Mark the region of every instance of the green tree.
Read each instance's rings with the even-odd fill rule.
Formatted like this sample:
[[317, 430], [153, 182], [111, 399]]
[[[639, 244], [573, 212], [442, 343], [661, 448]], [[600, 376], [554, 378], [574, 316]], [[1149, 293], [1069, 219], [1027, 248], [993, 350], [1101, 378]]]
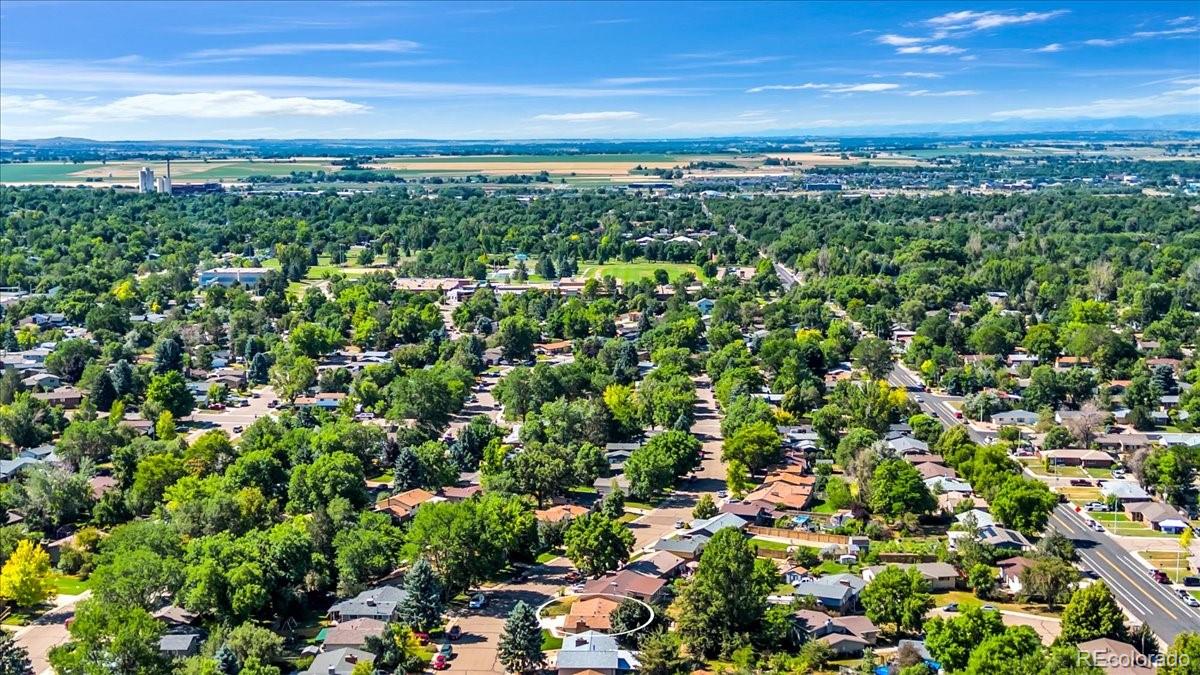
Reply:
[[518, 361], [533, 358], [533, 348], [540, 334], [537, 322], [523, 315], [514, 315], [501, 320], [496, 336], [496, 340], [505, 359]]
[[778, 458], [782, 447], [782, 439], [774, 425], [767, 422], [760, 421], [746, 425], [724, 441], [722, 453], [722, 462], [739, 462], [753, 471], [763, 468]]
[[7, 675], [34, 675], [32, 665], [27, 651], [15, 641], [13, 634], [7, 631], [0, 631], [0, 673]]
[[766, 608], [766, 597], [773, 588], [776, 575], [772, 564], [766, 562], [769, 571], [756, 564], [755, 551], [745, 536], [732, 527], [717, 532], [706, 546], [695, 574], [683, 587], [676, 602], [678, 631], [690, 654], [707, 657], [719, 653], [745, 639], [760, 623]]
[[1124, 621], [1124, 615], [1105, 582], [1100, 581], [1074, 591], [1062, 614], [1061, 631], [1060, 640], [1066, 643], [1073, 644], [1099, 638], [1106, 637], [1121, 641], [1127, 641], [1128, 629]]
[[567, 556], [583, 574], [596, 576], [615, 569], [628, 560], [634, 541], [634, 535], [618, 521], [613, 520], [602, 514], [592, 513], [574, 518], [564, 534], [564, 542]]
[[1014, 475], [999, 486], [990, 502], [992, 512], [997, 520], [1028, 535], [1040, 533], [1046, 526], [1050, 513], [1058, 503], [1057, 496], [1050, 491], [1043, 482]]
[[180, 419], [190, 414], [195, 406], [195, 399], [182, 375], [177, 371], [170, 371], [153, 377], [147, 389], [146, 398], [147, 403], [152, 405], [156, 411], [166, 411], [171, 413], [175, 419]]
[[182, 371], [184, 365], [183, 352], [179, 341], [175, 337], [162, 339], [156, 346], [154, 361], [154, 373], [163, 374], [172, 371]]
[[423, 557], [415, 562], [406, 575], [404, 585], [406, 595], [397, 609], [397, 618], [418, 631], [427, 631], [440, 624], [444, 607], [441, 584], [437, 579], [431, 566]]
[[902, 568], [894, 566], [888, 566], [877, 574], [862, 591], [860, 600], [868, 617], [873, 621], [884, 624], [891, 624], [896, 632], [917, 631], [923, 625], [925, 614], [934, 606], [928, 583], [914, 567]]
[[1186, 632], [1177, 635], [1165, 654], [1163, 660], [1163, 664], [1159, 669], [1159, 675], [1194, 675], [1197, 664], [1200, 664], [1200, 633]]
[[718, 514], [718, 509], [711, 494], [704, 492], [693, 509], [692, 514], [693, 518], [699, 520], [704, 520], [712, 518]]
[[1003, 633], [986, 638], [972, 651], [966, 671], [970, 675], [1025, 675], [1038, 671], [1041, 642], [1035, 631], [1028, 626], [1021, 625], [1006, 628]]
[[303, 394], [316, 382], [316, 364], [311, 358], [304, 356], [292, 356], [288, 355], [277, 362], [269, 368], [269, 380], [277, 395], [290, 403]]
[[534, 610], [520, 600], [509, 615], [499, 639], [497, 647], [497, 658], [509, 673], [525, 673], [539, 670], [544, 666], [545, 656], [542, 650], [542, 638], [541, 629]]
[[158, 643], [164, 627], [144, 609], [104, 603], [90, 598], [80, 603], [69, 629], [70, 640], [50, 650], [49, 659], [51, 666], [62, 675], [98, 675], [109, 673], [124, 675], [161, 675], [169, 671], [160, 654]]
[[681, 653], [679, 635], [665, 630], [661, 630], [649, 634], [643, 637], [639, 645], [639, 652], [638, 657], [641, 665], [639, 672], [645, 675], [689, 675], [692, 671], [691, 664]]
[[918, 514], [927, 513], [933, 509], [936, 502], [924, 483], [920, 473], [910, 463], [897, 459], [889, 459], [879, 463], [872, 474], [869, 486], [869, 505], [873, 512], [896, 518], [905, 514]]
[[977, 605], [966, 605], [958, 616], [949, 618], [935, 617], [927, 622], [925, 643], [934, 659], [939, 662], [946, 671], [953, 672], [964, 670], [973, 650], [988, 638], [1002, 634], [1004, 630], [1004, 625], [999, 612], [985, 611]]
[[1057, 605], [1070, 593], [1071, 587], [1078, 578], [1078, 572], [1072, 565], [1054, 557], [1045, 557], [1037, 560], [1021, 572], [1020, 578], [1024, 593], [1027, 597], [1039, 599], [1052, 608]]
[[995, 590], [997, 583], [997, 576], [994, 569], [990, 566], [982, 563], [977, 563], [970, 568], [968, 576], [968, 582], [976, 597], [983, 599], [987, 599], [991, 597]]
[[890, 372], [893, 366], [891, 348], [890, 343], [885, 340], [874, 337], [868, 337], [859, 341], [852, 351], [851, 356], [859, 367], [866, 371], [869, 377], [874, 380], [884, 380]]

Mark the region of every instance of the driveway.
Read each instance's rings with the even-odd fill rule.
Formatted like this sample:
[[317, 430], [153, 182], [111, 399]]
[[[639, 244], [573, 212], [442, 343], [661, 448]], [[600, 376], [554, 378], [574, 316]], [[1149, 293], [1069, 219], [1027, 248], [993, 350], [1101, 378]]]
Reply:
[[518, 583], [505, 583], [482, 591], [489, 600], [488, 606], [480, 610], [473, 610], [464, 607], [451, 612], [457, 619], [463, 633], [461, 638], [453, 643], [456, 656], [452, 660], [450, 672], [461, 675], [488, 675], [505, 672], [496, 657], [498, 640], [508, 616], [517, 602], [522, 601], [535, 608], [558, 595], [565, 585], [565, 574], [574, 568], [566, 558], [559, 558], [544, 564], [536, 565], [528, 569], [526, 580]]
[[58, 606], [39, 617], [30, 624], [15, 631], [16, 643], [28, 652], [34, 673], [40, 675], [51, 673], [48, 655], [51, 649], [66, 642], [69, 638], [69, 633], [65, 623], [74, 616], [76, 603], [90, 596], [91, 592], [87, 591], [77, 596], [59, 596]]
[[216, 429], [221, 429], [234, 438], [240, 435], [234, 431], [234, 427], [248, 427], [261, 417], [275, 414], [275, 409], [269, 406], [271, 402], [279, 400], [271, 386], [259, 386], [252, 391], [260, 397], [247, 396], [248, 405], [241, 407], [228, 407], [222, 411], [195, 410], [186, 420], [191, 428], [187, 431], [186, 438], [190, 443], [206, 432]]

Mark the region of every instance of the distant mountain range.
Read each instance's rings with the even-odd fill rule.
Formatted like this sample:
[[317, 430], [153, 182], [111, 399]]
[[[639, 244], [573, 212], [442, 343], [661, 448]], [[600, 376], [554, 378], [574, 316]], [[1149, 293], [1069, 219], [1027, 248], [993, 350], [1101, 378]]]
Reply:
[[758, 152], [812, 145], [827, 149], [910, 149], [951, 143], [1090, 142], [1200, 141], [1200, 114], [1177, 114], [1157, 117], [1124, 117], [1104, 119], [972, 121], [951, 123], [856, 127], [783, 128], [759, 133], [723, 137], [610, 139], [598, 138], [504, 140], [500, 139], [459, 140], [415, 139], [217, 139], [134, 141], [105, 141], [67, 137], [21, 140], [0, 139], [0, 159], [92, 159], [149, 156], [235, 156], [284, 157], [304, 155], [343, 156], [382, 154], [510, 154], [647, 153]]

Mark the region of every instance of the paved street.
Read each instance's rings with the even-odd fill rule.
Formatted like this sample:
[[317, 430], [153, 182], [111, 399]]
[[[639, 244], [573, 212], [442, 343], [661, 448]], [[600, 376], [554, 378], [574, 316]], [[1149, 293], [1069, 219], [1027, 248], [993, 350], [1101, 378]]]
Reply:
[[1150, 567], [1120, 545], [1106, 534], [1095, 532], [1088, 527], [1083, 517], [1066, 504], [1060, 504], [1051, 515], [1050, 525], [1074, 541], [1081, 560], [1087, 568], [1101, 576], [1105, 580], [1124, 609], [1137, 619], [1147, 624], [1161, 640], [1170, 644], [1179, 633], [1200, 631], [1200, 613], [1184, 604], [1167, 585], [1157, 583], [1149, 575]]
[[228, 407], [222, 411], [213, 411], [198, 409], [185, 419], [191, 427], [186, 434], [186, 439], [191, 442], [208, 431], [222, 429], [233, 438], [239, 435], [235, 428], [245, 428], [261, 417], [274, 414], [275, 409], [269, 406], [271, 402], [279, 400], [271, 386], [260, 386], [253, 390], [259, 397], [247, 396], [248, 405], [241, 407]]
[[993, 432], [985, 432], [975, 429], [956, 416], [956, 409], [949, 404], [952, 402], [961, 403], [962, 397], [939, 394], [921, 391], [923, 384], [919, 377], [897, 362], [888, 377], [888, 382], [893, 386], [901, 387], [909, 391], [911, 396], [921, 410], [937, 419], [947, 426], [963, 424], [974, 442], [982, 444], [990, 443], [995, 436]]
[[77, 596], [59, 596], [55, 608], [39, 617], [30, 624], [15, 631], [16, 643], [28, 652], [34, 674], [41, 675], [51, 672], [48, 656], [51, 649], [67, 641], [69, 637], [66, 622], [74, 616], [76, 603], [90, 596], [91, 592], [87, 591]]

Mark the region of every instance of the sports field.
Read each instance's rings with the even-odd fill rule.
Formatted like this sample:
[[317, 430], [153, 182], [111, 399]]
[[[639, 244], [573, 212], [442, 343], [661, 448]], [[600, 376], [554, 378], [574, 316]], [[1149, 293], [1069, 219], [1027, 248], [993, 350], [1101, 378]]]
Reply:
[[626, 263], [620, 262], [601, 265], [593, 264], [580, 265], [579, 276], [585, 278], [601, 278], [606, 275], [612, 276], [622, 282], [631, 282], [653, 277], [655, 270], [660, 269], [666, 270], [672, 282], [681, 274], [688, 272], [693, 273], [697, 279], [704, 280], [705, 278], [700, 268], [694, 264], [686, 263], [654, 262], [636, 262]]

